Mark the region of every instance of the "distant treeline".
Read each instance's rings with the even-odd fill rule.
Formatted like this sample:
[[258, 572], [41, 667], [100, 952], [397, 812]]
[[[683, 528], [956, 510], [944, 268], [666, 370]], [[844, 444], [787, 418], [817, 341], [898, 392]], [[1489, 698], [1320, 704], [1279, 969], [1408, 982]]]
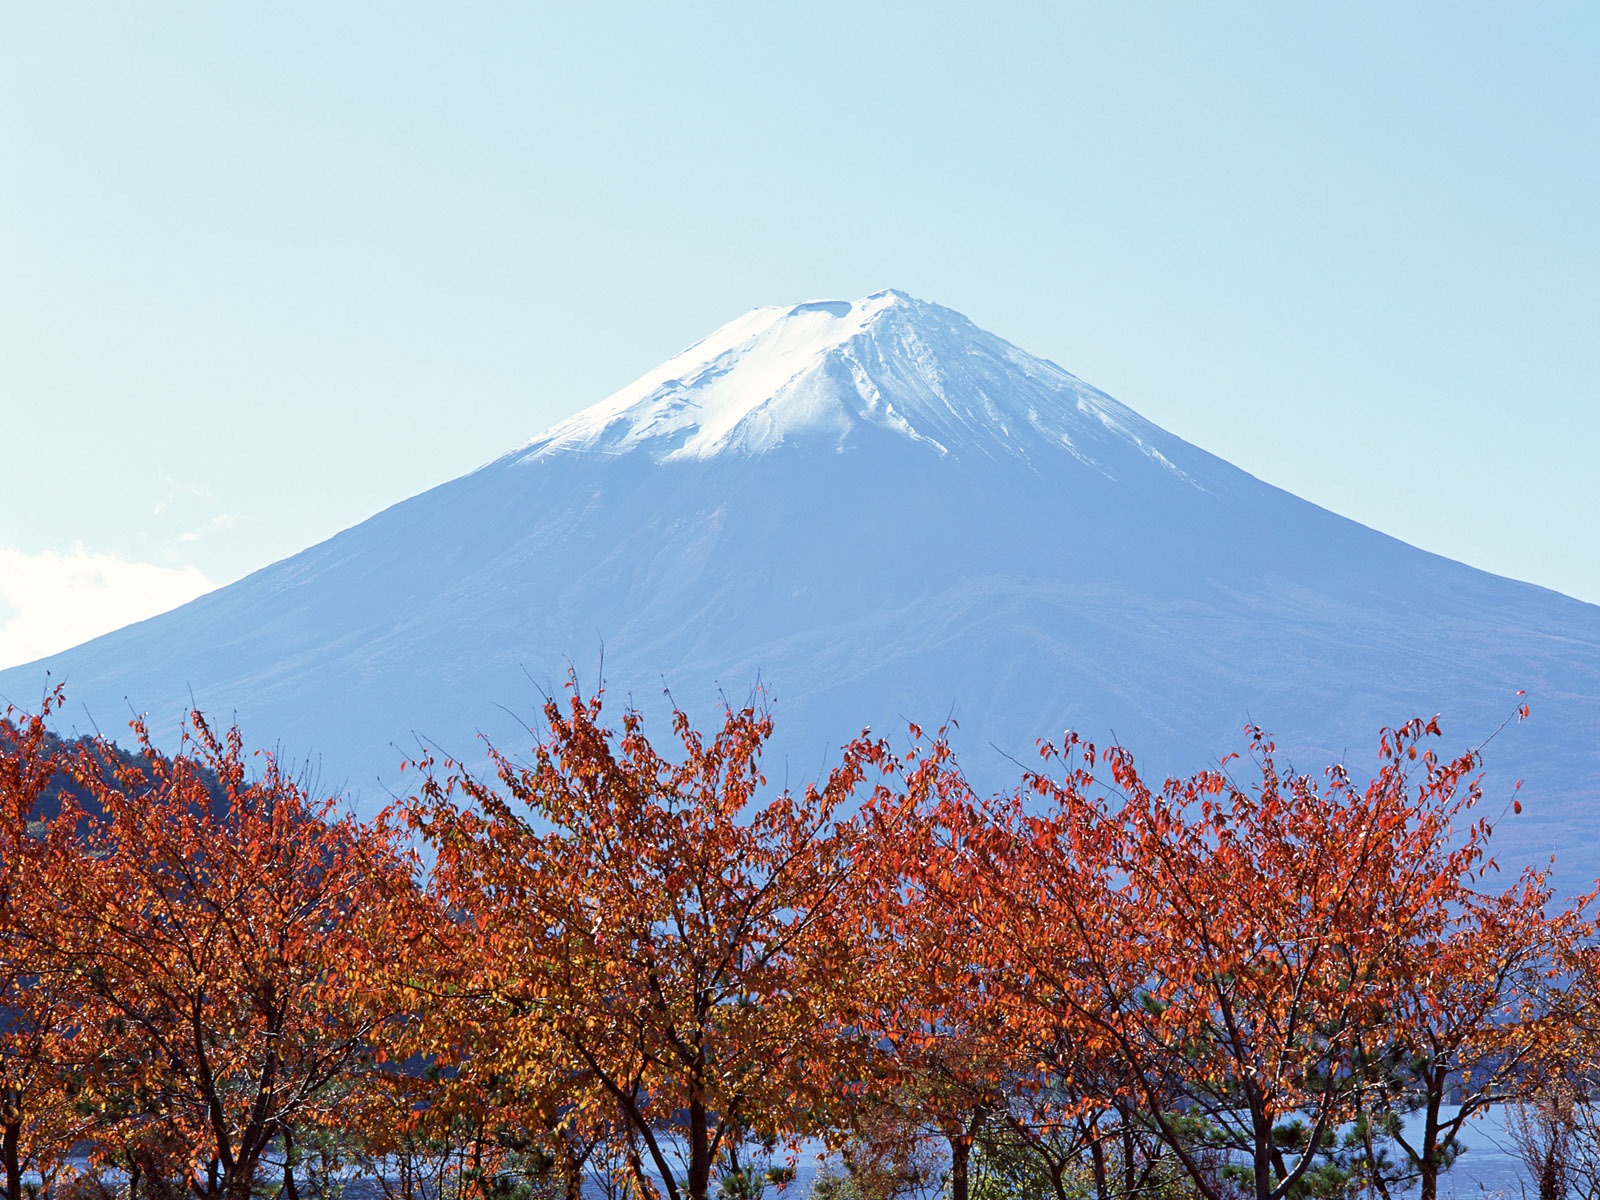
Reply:
[[[94, 788], [79, 771], [55, 770], [50, 776], [41, 794], [35, 799], [30, 815], [33, 822], [41, 828], [56, 818], [64, 807], [95, 819], [101, 815]], [[108, 739], [95, 736], [62, 737], [45, 729], [37, 753], [46, 760], [60, 764], [90, 755], [99, 760], [101, 771], [108, 773], [119, 767], [124, 769], [138, 765], [142, 757]], [[0, 754], [15, 756], [21, 751], [24, 732], [13, 720], [0, 720]], [[214, 805], [226, 805], [226, 796], [214, 773], [201, 764], [200, 775]]]

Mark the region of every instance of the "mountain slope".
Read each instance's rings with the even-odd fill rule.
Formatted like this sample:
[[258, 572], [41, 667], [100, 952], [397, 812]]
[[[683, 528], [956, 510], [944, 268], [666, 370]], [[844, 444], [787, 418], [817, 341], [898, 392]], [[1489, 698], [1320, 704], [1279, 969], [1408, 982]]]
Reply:
[[721, 690], [741, 700], [758, 678], [769, 690], [779, 729], [770, 775], [802, 781], [862, 724], [886, 733], [955, 716], [963, 762], [985, 784], [1008, 782], [1036, 740], [1073, 726], [1100, 743], [1116, 735], [1161, 770], [1188, 771], [1238, 747], [1245, 722], [1261, 722], [1310, 770], [1346, 753], [1356, 768], [1369, 761], [1378, 726], [1440, 711], [1453, 748], [1488, 736], [1527, 689], [1535, 719], [1503, 733], [1491, 748], [1494, 788], [1524, 776], [1527, 813], [1496, 833], [1503, 857], [1537, 861], [1559, 844], [1566, 863], [1600, 846], [1600, 609], [1432, 556], [1298, 500], [1173, 437], [1084, 383], [941, 308], [889, 291], [861, 300], [756, 310], [609, 398], [500, 459], [181, 609], [0, 676], [0, 694], [33, 697], [47, 665], [107, 729], [132, 705], [170, 722], [189, 701], [239, 717], [249, 735], [320, 763], [325, 784], [349, 786], [370, 807], [384, 799], [417, 732], [458, 756], [477, 757], [476, 730], [516, 746], [544, 688], [558, 688], [570, 663], [591, 686], [603, 652], [607, 687], [659, 713], [662, 687], [707, 720]]

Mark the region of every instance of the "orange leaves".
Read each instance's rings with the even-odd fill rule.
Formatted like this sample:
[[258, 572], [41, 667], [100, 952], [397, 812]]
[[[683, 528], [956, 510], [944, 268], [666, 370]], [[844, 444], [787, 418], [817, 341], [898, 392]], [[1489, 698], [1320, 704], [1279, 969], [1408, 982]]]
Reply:
[[[1460, 822], [1480, 796], [1474, 752], [1443, 761], [1422, 742], [1439, 734], [1436, 718], [1382, 731], [1376, 774], [1361, 788], [1337, 765], [1322, 783], [1277, 771], [1272, 743], [1260, 729], [1249, 729], [1256, 778], [1246, 789], [1222, 769], [1148, 786], [1127, 749], [1113, 746], [1101, 756], [1108, 781], [1046, 746], [1041, 754], [1063, 774], [1029, 773], [1010, 804], [934, 807], [926, 818], [941, 834], [923, 846], [912, 892], [933, 910], [928, 923], [980, 988], [949, 1011], [943, 996], [924, 1011], [939, 1035], [969, 1029], [970, 1013], [1003, 1028], [1032, 1074], [1054, 1077], [1033, 1091], [1064, 1110], [1134, 1097], [1182, 1158], [1184, 1129], [1165, 1114], [1197, 1105], [1234, 1130], [1238, 1146], [1270, 1150], [1275, 1121], [1298, 1113], [1316, 1129], [1331, 1128], [1352, 1116], [1378, 1044], [1408, 1037], [1406, 1021], [1434, 1010], [1407, 1007], [1407, 989], [1430, 962], [1439, 987], [1475, 978], [1479, 968], [1443, 956], [1441, 939], [1471, 897], [1489, 826]], [[1311, 1155], [1254, 1164], [1270, 1195], [1288, 1194], [1312, 1164]], [[1526, 911], [1507, 925], [1538, 946], [1534, 917]], [[1054, 808], [1042, 818], [1023, 815], [1023, 797], [1046, 797]], [[1536, 910], [1546, 896], [1526, 888]]]
[[[701, 733], [680, 710], [674, 714], [675, 753], [666, 754], [649, 741], [637, 712], [624, 712], [619, 733], [603, 725], [600, 696], [583, 699], [574, 688], [565, 700], [545, 704], [546, 735], [526, 767], [493, 750], [494, 783], [458, 773], [410, 801], [404, 816], [437, 853], [429, 890], [439, 910], [478, 933], [452, 943], [462, 999], [447, 1003], [459, 1041], [436, 1049], [463, 1072], [507, 1070], [520, 1094], [577, 1106], [589, 1123], [618, 1120], [645, 1144], [670, 1196], [705, 1196], [716, 1146], [752, 1133], [786, 1133], [798, 1106], [825, 1107], [828, 1073], [824, 1041], [840, 1007], [839, 979], [856, 915], [855, 867], [861, 831], [834, 815], [882, 758], [881, 747], [857, 742], [819, 788], [767, 796], [759, 762], [771, 718], [751, 708], [727, 711], [715, 732]], [[687, 1167], [677, 1169], [653, 1140], [662, 1125], [679, 1131], [688, 1151]]]
[[259, 776], [250, 775], [238, 730], [219, 737], [197, 713], [177, 757], [158, 755], [139, 726], [140, 754], [130, 760], [104, 742], [84, 747], [69, 768], [88, 799], [62, 855], [71, 859], [70, 883], [55, 892], [51, 920], [34, 931], [34, 949], [53, 965], [77, 1010], [72, 1035], [88, 1088], [111, 1124], [148, 1123], [158, 1114], [165, 1138], [221, 1165], [223, 1190], [245, 1195], [266, 1145], [290, 1122], [315, 1121], [332, 1084], [348, 1078], [364, 1053], [367, 1034], [387, 1015], [378, 982], [406, 943], [405, 929], [391, 920], [410, 887], [410, 871], [389, 836], [332, 814], [333, 801], [314, 801], [267, 756]]
[[51, 1179], [80, 1137], [85, 1119], [68, 1091], [71, 1083], [70, 1058], [63, 1050], [63, 1029], [75, 1016], [71, 1003], [56, 990], [40, 985], [46, 968], [36, 938], [55, 919], [57, 895], [72, 883], [72, 865], [62, 853], [76, 818], [72, 801], [51, 790], [59, 778], [61, 751], [46, 729], [46, 718], [61, 702], [60, 688], [45, 695], [37, 713], [22, 716], [9, 706], [0, 718], [0, 1150], [7, 1196], [20, 1197], [25, 1169]]
[[[33, 1025], [63, 1061], [77, 1039], [88, 1100], [131, 1146], [154, 1131], [240, 1180], [276, 1123], [336, 1120], [328, 1089], [386, 1061], [381, 1088], [357, 1087], [336, 1118], [371, 1125], [375, 1146], [466, 1127], [491, 1159], [494, 1129], [509, 1127], [559, 1153], [619, 1131], [639, 1190], [659, 1177], [670, 1200], [706, 1198], [719, 1153], [749, 1137], [873, 1127], [886, 1139], [932, 1130], [956, 1151], [990, 1118], [1050, 1129], [1157, 1131], [1211, 1200], [1221, 1194], [1193, 1156], [1194, 1113], [1209, 1112], [1214, 1134], [1251, 1153], [1264, 1197], [1293, 1193], [1315, 1157], [1274, 1142], [1274, 1122], [1295, 1113], [1315, 1137], [1373, 1100], [1435, 1085], [1378, 1073], [1378, 1064], [1427, 1062], [1475, 1095], [1550, 1050], [1561, 1026], [1600, 1024], [1576, 999], [1552, 1000], [1563, 979], [1600, 977], [1600, 957], [1577, 946], [1594, 932], [1572, 912], [1546, 917], [1546, 881], [1530, 872], [1504, 893], [1483, 889], [1489, 825], [1477, 816], [1479, 756], [1437, 754], [1438, 718], [1384, 730], [1370, 779], [1335, 764], [1315, 779], [1279, 769], [1271, 739], [1252, 728], [1250, 748], [1189, 777], [1147, 782], [1129, 749], [1064, 738], [1006, 796], [975, 796], [939, 733], [901, 758], [863, 734], [827, 776], [796, 791], [771, 789], [759, 764], [772, 722], [748, 706], [702, 731], [676, 711], [668, 744], [657, 746], [634, 711], [608, 727], [600, 699], [573, 692], [545, 705], [545, 737], [522, 759], [490, 749], [491, 778], [423, 759], [412, 796], [376, 827], [358, 825], [198, 719], [177, 759], [91, 748], [71, 764], [89, 799], [41, 826], [34, 805], [59, 761], [44, 751], [42, 724], [21, 720], [0, 727], [0, 941], [16, 981], [20, 929], [59, 989]], [[423, 893], [398, 848], [402, 828], [427, 845], [434, 861]], [[23, 1060], [14, 1021], [0, 1042], [7, 1071]], [[404, 1074], [420, 1055], [439, 1069], [436, 1081]]]

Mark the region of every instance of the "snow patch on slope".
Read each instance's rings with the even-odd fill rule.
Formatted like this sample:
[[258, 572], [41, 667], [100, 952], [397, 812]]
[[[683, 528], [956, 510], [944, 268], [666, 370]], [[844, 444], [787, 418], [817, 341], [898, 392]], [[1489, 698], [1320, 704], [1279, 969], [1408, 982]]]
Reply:
[[819, 442], [845, 451], [874, 429], [919, 445], [940, 456], [1020, 460], [1031, 465], [1040, 453], [1064, 451], [1106, 475], [1118, 475], [1111, 461], [1132, 448], [1148, 462], [1199, 486], [1155, 444], [1170, 437], [1130, 410], [1047, 360], [1039, 359], [980, 329], [954, 311], [889, 289], [855, 301], [821, 301], [757, 309], [736, 319], [608, 398], [553, 427], [510, 456], [528, 462], [567, 452], [620, 455], [642, 451], [657, 462], [762, 456], [790, 443]]

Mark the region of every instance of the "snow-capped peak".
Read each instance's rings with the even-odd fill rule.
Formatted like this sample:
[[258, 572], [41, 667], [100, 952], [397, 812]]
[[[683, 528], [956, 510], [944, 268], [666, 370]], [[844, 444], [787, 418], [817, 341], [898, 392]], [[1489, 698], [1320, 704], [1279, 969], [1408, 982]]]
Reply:
[[1093, 462], [1099, 458], [1088, 447], [1109, 437], [1170, 468], [1155, 444], [1166, 435], [1129, 409], [1046, 360], [1036, 358], [976, 326], [958, 312], [888, 289], [855, 301], [830, 300], [760, 308], [730, 322], [605, 400], [561, 422], [514, 454], [525, 461], [567, 452], [619, 454], [641, 451], [656, 461], [763, 455], [784, 445], [821, 442], [844, 450], [871, 430], [892, 433], [942, 455], [1030, 458], [1045, 445]]

